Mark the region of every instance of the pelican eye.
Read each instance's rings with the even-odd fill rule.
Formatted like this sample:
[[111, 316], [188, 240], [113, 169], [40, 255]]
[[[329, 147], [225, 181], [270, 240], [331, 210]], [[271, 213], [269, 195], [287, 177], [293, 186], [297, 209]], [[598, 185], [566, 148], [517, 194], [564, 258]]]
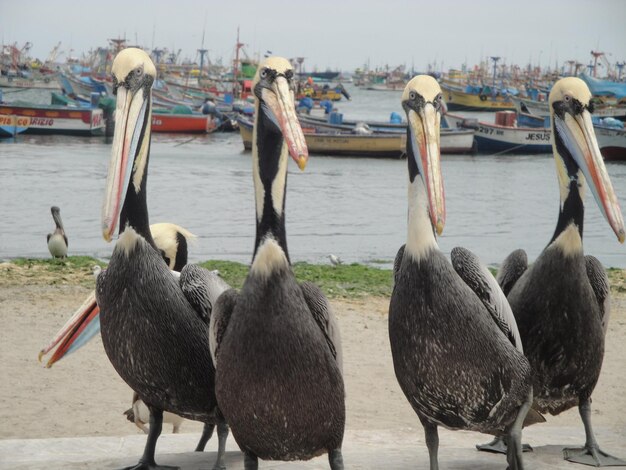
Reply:
[[263, 68], [260, 72], [260, 77], [262, 78], [266, 78], [268, 74], [268, 72], [266, 68]]
[[417, 93], [415, 91], [411, 91], [409, 94], [409, 99], [412, 100], [416, 100], [417, 97]]
[[571, 100], [571, 96], [569, 94], [565, 94], [563, 100], [564, 98], [564, 101], [569, 103]]
[[293, 77], [293, 72], [292, 70], [289, 70], [285, 71], [284, 75], [286, 79], [291, 80]]
[[143, 67], [138, 67], [132, 71], [135, 77], [141, 77], [143, 73]]

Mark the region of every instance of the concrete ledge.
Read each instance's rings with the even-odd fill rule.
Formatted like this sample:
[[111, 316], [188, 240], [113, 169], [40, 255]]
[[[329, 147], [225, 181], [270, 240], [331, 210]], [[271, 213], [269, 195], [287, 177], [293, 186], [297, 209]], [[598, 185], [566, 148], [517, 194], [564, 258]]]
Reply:
[[[123, 437], [97, 437], [42, 439], [16, 439], [0, 440], [0, 469], [24, 470], [99, 469], [114, 469], [135, 464], [143, 450], [145, 435], [132, 435]], [[368, 431], [346, 431], [343, 450], [346, 469], [428, 469], [428, 455], [421, 428], [412, 429]], [[534, 452], [524, 454], [526, 469], [584, 469], [585, 467], [563, 461], [561, 448], [581, 446], [584, 441], [583, 428], [546, 426], [539, 425], [526, 430], [523, 440], [534, 447]], [[491, 440], [490, 436], [462, 431], [456, 432], [440, 429], [439, 461], [441, 470], [467, 470], [472, 469], [501, 470], [506, 468], [506, 458], [502, 455], [490, 454], [476, 451], [473, 445]], [[157, 462], [166, 465], [178, 465], [183, 470], [207, 470], [212, 468], [216, 457], [217, 440], [215, 435], [207, 446], [208, 451], [203, 453], [189, 452], [195, 447], [199, 434], [163, 434], [159, 440], [157, 448]], [[626, 459], [626, 430], [619, 433], [601, 428], [596, 430], [596, 436], [603, 450]], [[285, 470], [298, 469], [314, 469], [325, 470], [329, 469], [326, 455], [307, 462], [260, 462], [260, 468]], [[230, 469], [243, 469], [243, 457], [231, 435], [227, 447], [226, 466]]]

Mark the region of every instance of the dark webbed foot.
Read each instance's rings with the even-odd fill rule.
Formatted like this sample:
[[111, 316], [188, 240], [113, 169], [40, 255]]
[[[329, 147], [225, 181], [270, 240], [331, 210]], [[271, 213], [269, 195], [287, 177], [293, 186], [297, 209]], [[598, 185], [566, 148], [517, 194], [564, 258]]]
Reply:
[[[477, 444], [476, 446], [477, 450], [481, 451], [494, 453], [507, 454], [507, 445], [503, 437], [495, 437], [491, 442], [484, 444]], [[528, 444], [522, 444], [522, 452], [532, 452], [533, 448]]]
[[596, 467], [619, 466], [626, 466], [626, 461], [610, 455], [603, 451], [597, 446], [586, 446], [577, 448], [564, 448], [563, 451], [564, 459], [573, 462]]
[[133, 466], [126, 467], [120, 470], [180, 470], [180, 467], [174, 466], [169, 466], [159, 465], [153, 462], [149, 463], [140, 461], [139, 463]]

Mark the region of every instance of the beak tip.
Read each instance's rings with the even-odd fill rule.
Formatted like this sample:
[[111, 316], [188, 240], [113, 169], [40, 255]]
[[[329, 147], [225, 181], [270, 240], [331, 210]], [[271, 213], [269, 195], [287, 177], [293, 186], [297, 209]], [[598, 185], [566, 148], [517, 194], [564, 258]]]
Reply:
[[625, 240], [626, 236], [626, 235], [623, 229], [619, 231], [618, 234], [617, 233], [619, 243], [623, 244]]
[[45, 354], [43, 350], [41, 350], [38, 355], [38, 362], [42, 363], [42, 358]]
[[308, 158], [308, 156], [306, 155], [299, 155], [297, 159], [297, 164], [301, 171], [304, 171], [307, 164]]
[[436, 231], [438, 235], [441, 235], [443, 231], [444, 227], [444, 222], [441, 220], [440, 219], [437, 223], [436, 227]]

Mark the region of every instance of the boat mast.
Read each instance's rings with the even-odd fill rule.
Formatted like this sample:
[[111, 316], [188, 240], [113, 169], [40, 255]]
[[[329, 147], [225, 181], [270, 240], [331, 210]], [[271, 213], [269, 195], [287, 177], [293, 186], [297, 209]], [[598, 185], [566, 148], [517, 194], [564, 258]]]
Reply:
[[235, 56], [233, 67], [233, 77], [234, 81], [233, 86], [233, 95], [235, 99], [240, 97], [239, 91], [238, 80], [239, 69], [238, 71], [239, 61], [239, 50], [245, 45], [240, 42], [239, 35], [239, 26], [237, 29], [237, 38]]

